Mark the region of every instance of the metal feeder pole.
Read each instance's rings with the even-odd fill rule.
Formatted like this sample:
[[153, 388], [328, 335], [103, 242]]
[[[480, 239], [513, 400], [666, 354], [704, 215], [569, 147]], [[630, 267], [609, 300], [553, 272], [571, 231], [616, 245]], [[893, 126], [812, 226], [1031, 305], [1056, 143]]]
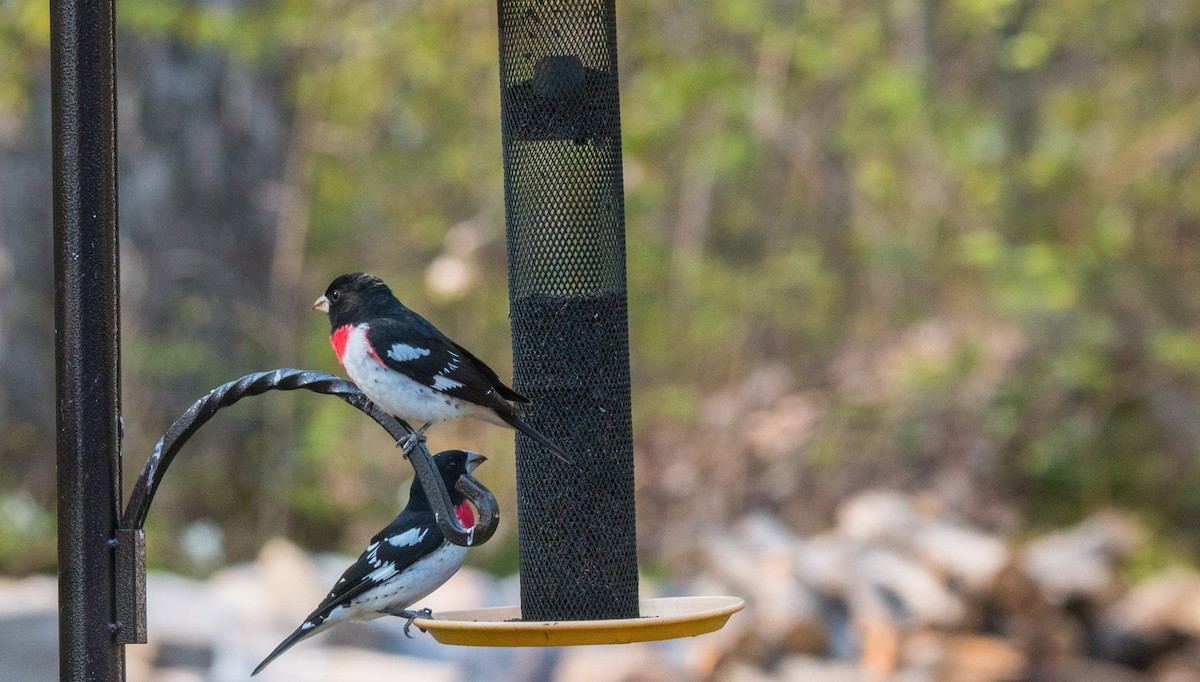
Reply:
[[517, 437], [517, 476], [522, 618], [535, 621], [631, 618], [639, 616], [625, 257], [624, 208], [618, 92], [615, 5], [614, 0], [498, 0], [500, 69], [506, 217], [515, 388], [533, 401], [525, 413], [537, 428], [573, 455], [573, 463], [562, 463], [525, 437]]
[[114, 0], [51, 0], [51, 39], [56, 319], [58, 558], [59, 584], [59, 656], [61, 680], [124, 680], [124, 647], [118, 643], [114, 587], [116, 567], [114, 541], [121, 501], [118, 262]]

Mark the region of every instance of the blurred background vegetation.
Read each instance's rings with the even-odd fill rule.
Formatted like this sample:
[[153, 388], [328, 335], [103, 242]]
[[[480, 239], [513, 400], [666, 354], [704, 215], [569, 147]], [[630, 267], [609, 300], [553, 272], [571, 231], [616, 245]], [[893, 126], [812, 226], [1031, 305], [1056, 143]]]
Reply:
[[[1196, 560], [1200, 545], [1200, 3], [1183, 0], [821, 0], [760, 2], [618, 2], [640, 537], [644, 566], [654, 568], [687, 523], [728, 520], [751, 508], [771, 511], [799, 530], [827, 524], [833, 503], [852, 491], [879, 486], [933, 492], [964, 516], [1011, 534], [1064, 524], [1102, 507], [1130, 508], [1155, 532], [1151, 562]], [[126, 487], [167, 425], [207, 389], [251, 371], [292, 365], [340, 372], [328, 347], [326, 320], [308, 307], [336, 274], [362, 269], [385, 277], [403, 300], [508, 375], [509, 348], [494, 4], [456, 0], [121, 0], [118, 13], [120, 181]], [[278, 393], [227, 409], [188, 446], [159, 497], [148, 528], [152, 564], [195, 574], [250, 556], [271, 536], [284, 534], [311, 548], [353, 552], [394, 514], [410, 471], [382, 431], [337, 400]], [[47, 2], [0, 0], [0, 507], [0, 574], [54, 569], [53, 327]], [[433, 429], [430, 447], [470, 446], [494, 456], [480, 477], [501, 493], [510, 524], [472, 560], [496, 572], [516, 569], [511, 434], [472, 423]]]

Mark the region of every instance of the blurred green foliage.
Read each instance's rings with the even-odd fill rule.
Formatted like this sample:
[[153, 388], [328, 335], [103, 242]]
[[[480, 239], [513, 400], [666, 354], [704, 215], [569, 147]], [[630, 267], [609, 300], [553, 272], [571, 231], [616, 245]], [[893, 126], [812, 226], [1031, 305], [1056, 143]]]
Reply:
[[[832, 404], [805, 453], [832, 468], [852, 457], [953, 463], [966, 458], [959, 441], [938, 437], [948, 421], [988, 444], [985, 469], [1035, 524], [1058, 524], [1105, 505], [1133, 506], [1194, 554], [1200, 532], [1200, 162], [1200, 4], [1173, 0], [849, 0], [672, 2], [618, 2], [636, 424], [640, 432], [698, 422], [704, 396], [771, 362], [791, 367], [800, 386], [825, 393]], [[304, 283], [313, 297], [334, 274], [363, 269], [385, 276], [405, 301], [497, 365], [508, 355], [503, 227], [495, 8], [487, 3], [284, 0], [249, 4], [124, 0], [117, 9], [121, 30], [145, 40], [170, 40], [215, 53], [285, 84], [307, 230]], [[325, 399], [297, 402], [301, 434], [285, 500], [291, 533], [309, 545], [353, 547], [394, 509], [404, 466], [355, 414]], [[0, 13], [0, 108], [19, 117], [48, 42], [45, 0], [5, 0]], [[154, 382], [183, 373], [213, 385], [249, 369], [230, 366], [192, 342], [128, 340], [127, 371]], [[896, 360], [900, 381], [851, 392], [834, 369], [848, 348]], [[179, 475], [213, 496], [181, 507], [160, 532], [240, 502], [220, 496], [227, 474], [181, 463]], [[426, 283], [429, 264], [444, 256], [474, 273], [466, 290], [447, 294]], [[320, 319], [301, 323], [301, 364], [334, 371]], [[512, 447], [501, 430], [447, 427], [432, 440], [464, 438], [490, 453]], [[927, 326], [952, 331], [932, 350], [886, 355]], [[0, 524], [0, 566], [27, 568], [11, 549], [14, 524]], [[511, 465], [500, 458], [484, 478], [511, 491]], [[510, 537], [485, 558], [496, 567], [513, 567]], [[179, 324], [204, 326], [206, 303], [178, 311]], [[258, 528], [233, 553], [248, 554], [273, 528]]]

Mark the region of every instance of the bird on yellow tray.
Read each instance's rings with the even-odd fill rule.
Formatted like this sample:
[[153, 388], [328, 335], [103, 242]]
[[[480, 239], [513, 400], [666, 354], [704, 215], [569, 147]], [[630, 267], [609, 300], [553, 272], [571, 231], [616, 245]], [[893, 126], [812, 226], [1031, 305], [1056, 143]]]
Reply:
[[[414, 618], [432, 616], [428, 610], [410, 611], [408, 607], [431, 593], [447, 581], [463, 564], [468, 549], [452, 543], [443, 536], [420, 481], [414, 478], [407, 505], [393, 521], [373, 538], [358, 560], [346, 570], [328, 595], [294, 632], [279, 644], [251, 674], [255, 676], [277, 657], [299, 642], [341, 622], [373, 619], [387, 614], [407, 618], [404, 630], [407, 636]], [[468, 475], [487, 458], [481, 454], [462, 450], [449, 450], [432, 457], [461, 523], [466, 528], [474, 527], [474, 515], [469, 502], [455, 486], [461, 476]]]

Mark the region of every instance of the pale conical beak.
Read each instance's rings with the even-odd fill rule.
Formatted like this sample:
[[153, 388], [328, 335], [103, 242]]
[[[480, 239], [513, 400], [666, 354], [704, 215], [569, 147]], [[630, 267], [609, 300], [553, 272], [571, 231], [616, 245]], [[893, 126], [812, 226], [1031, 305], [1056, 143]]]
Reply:
[[479, 453], [471, 451], [465, 451], [467, 455], [466, 469], [468, 474], [472, 473], [478, 466], [488, 460], [485, 456]]
[[323, 295], [315, 301], [313, 305], [313, 309], [321, 312], [328, 313], [329, 311], [329, 302], [326, 296]]

